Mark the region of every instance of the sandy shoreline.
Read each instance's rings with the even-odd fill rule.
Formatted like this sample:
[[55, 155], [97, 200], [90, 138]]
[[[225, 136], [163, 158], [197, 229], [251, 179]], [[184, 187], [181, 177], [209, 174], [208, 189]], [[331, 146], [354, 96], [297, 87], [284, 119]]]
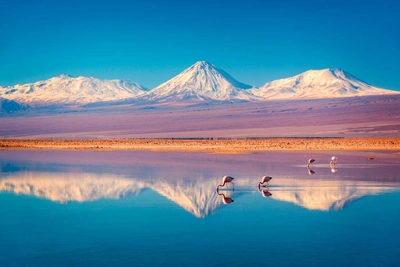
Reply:
[[161, 151], [198, 152], [217, 153], [227, 153], [231, 154], [270, 151], [293, 150], [291, 151], [307, 150], [311, 151], [336, 150], [400, 150], [400, 138], [266, 138], [264, 139], [235, 139], [213, 140], [30, 140], [6, 139], [0, 140], [0, 149], [5, 150], [30, 150], [35, 149], [58, 150], [138, 150]]

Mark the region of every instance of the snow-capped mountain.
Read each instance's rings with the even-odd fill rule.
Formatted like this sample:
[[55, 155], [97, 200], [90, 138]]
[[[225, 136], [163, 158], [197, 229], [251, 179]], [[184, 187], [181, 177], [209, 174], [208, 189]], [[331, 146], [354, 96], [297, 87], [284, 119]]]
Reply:
[[371, 85], [358, 79], [347, 72], [339, 69], [325, 69], [321, 70], [311, 70], [289, 78], [276, 80], [265, 84], [258, 89], [253, 89], [251, 90], [253, 94], [263, 99], [302, 99], [325, 98], [347, 97], [358, 96], [388, 94], [398, 93], [399, 92], [379, 88]]
[[0, 87], [0, 98], [16, 101], [23, 105], [37, 106], [78, 104], [115, 105], [126, 103], [145, 104], [152, 103], [186, 103], [216, 101], [245, 101], [283, 99], [307, 99], [332, 98], [389, 94], [396, 94], [400, 92], [378, 88], [360, 80], [345, 71], [338, 69], [311, 70], [292, 77], [269, 82], [259, 88], [241, 83], [224, 71], [214, 65], [204, 61], [199, 61], [168, 81], [150, 90], [136, 83], [125, 80], [103, 80], [81, 76], [76, 78], [66, 75], [61, 75], [47, 80], [29, 84], [4, 87]]
[[126, 80], [102, 80], [91, 77], [90, 78], [81, 76], [76, 78], [68, 75], [61, 75], [50, 79], [29, 84], [4, 87], [0, 87], [0, 97], [2, 97], [24, 103], [35, 105], [74, 104], [83, 104], [106, 101], [119, 100], [136, 96], [144, 93], [148, 89], [136, 83]]
[[241, 83], [224, 71], [214, 65], [204, 61], [199, 61], [171, 79], [148, 92], [148, 93], [139, 99], [143, 100], [160, 102], [171, 101], [208, 100], [251, 100], [256, 98], [246, 89], [252, 88], [252, 86]]

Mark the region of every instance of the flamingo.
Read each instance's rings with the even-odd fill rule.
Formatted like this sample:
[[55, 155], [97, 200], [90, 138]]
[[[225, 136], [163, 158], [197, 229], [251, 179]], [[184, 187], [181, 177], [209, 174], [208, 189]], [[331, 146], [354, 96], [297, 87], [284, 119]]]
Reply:
[[334, 155], [331, 159], [330, 164], [332, 166], [336, 165], [337, 161], [337, 159]]
[[232, 182], [234, 178], [230, 176], [226, 175], [222, 178], [222, 184], [218, 185], [216, 189], [218, 192], [219, 187], [221, 186], [225, 186], [225, 184], [226, 184], [228, 188], [228, 184], [231, 183], [234, 185], [234, 183]]
[[315, 159], [310, 158], [308, 161], [308, 163], [307, 167], [311, 166], [309, 165], [311, 164], [316, 161], [315, 160]]
[[[269, 176], [263, 176], [261, 180], [258, 185], [258, 188], [260, 188], [262, 184], [267, 183], [268, 186], [268, 182], [273, 178]], [[263, 186], [265, 186], [264, 184]]]

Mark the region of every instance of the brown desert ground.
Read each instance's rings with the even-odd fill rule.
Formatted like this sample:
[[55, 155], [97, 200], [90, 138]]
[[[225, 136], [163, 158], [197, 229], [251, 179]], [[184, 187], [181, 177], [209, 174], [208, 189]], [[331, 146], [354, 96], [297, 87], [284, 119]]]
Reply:
[[18, 149], [75, 150], [138, 150], [161, 151], [199, 152], [216, 153], [227, 153], [231, 154], [240, 153], [250, 153], [266, 151], [277, 151], [288, 150], [295, 151], [299, 150], [306, 151], [316, 151], [327, 150], [331, 151], [340, 150], [364, 150], [368, 151], [377, 150], [400, 150], [400, 138], [263, 138], [261, 139], [232, 139], [210, 140], [32, 140], [6, 139], [0, 140], [0, 148], [4, 150]]

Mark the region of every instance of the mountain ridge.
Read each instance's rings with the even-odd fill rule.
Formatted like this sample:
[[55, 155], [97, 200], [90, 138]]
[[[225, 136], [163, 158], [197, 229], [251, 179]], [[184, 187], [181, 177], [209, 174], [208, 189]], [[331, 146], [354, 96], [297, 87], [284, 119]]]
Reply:
[[138, 95], [147, 91], [148, 89], [137, 83], [127, 80], [101, 80], [96, 78], [80, 76], [75, 77], [65, 74], [60, 75], [44, 80], [26, 84], [18, 84], [14, 86], [0, 87], [0, 97], [26, 104], [41, 105], [48, 105], [83, 104], [123, 99]]
[[270, 81], [259, 87], [256, 87], [242, 83], [220, 68], [206, 61], [198, 61], [169, 80], [150, 90], [138, 83], [127, 80], [101, 80], [96, 78], [80, 76], [76, 78], [67, 74], [63, 74], [46, 80], [27, 84], [3, 87], [0, 86], [0, 97], [23, 104], [36, 105], [97, 105], [139, 104], [176, 103], [200, 103], [216, 101], [261, 101], [281, 99], [295, 100], [300, 99], [317, 99], [390, 94], [396, 94], [400, 92], [381, 88], [372, 85], [357, 78], [344, 70], [331, 68], [319, 70], [310, 70], [291, 77]]
[[302, 98], [306, 99], [319, 98], [341, 97], [352, 96], [375, 95], [394, 93], [398, 93], [398, 92], [380, 88], [371, 85], [357, 78], [344, 70], [327, 68], [329, 69], [315, 70], [309, 70], [298, 75], [287, 78], [275, 80], [267, 83], [262, 86], [257, 90], [253, 90], [254, 94], [262, 98], [273, 99], [287, 99], [293, 98], [297, 99]]
[[6, 99], [1, 97], [0, 98], [0, 114], [4, 113], [9, 114], [22, 110], [25, 110], [29, 108], [30, 107], [24, 106], [15, 101]]

